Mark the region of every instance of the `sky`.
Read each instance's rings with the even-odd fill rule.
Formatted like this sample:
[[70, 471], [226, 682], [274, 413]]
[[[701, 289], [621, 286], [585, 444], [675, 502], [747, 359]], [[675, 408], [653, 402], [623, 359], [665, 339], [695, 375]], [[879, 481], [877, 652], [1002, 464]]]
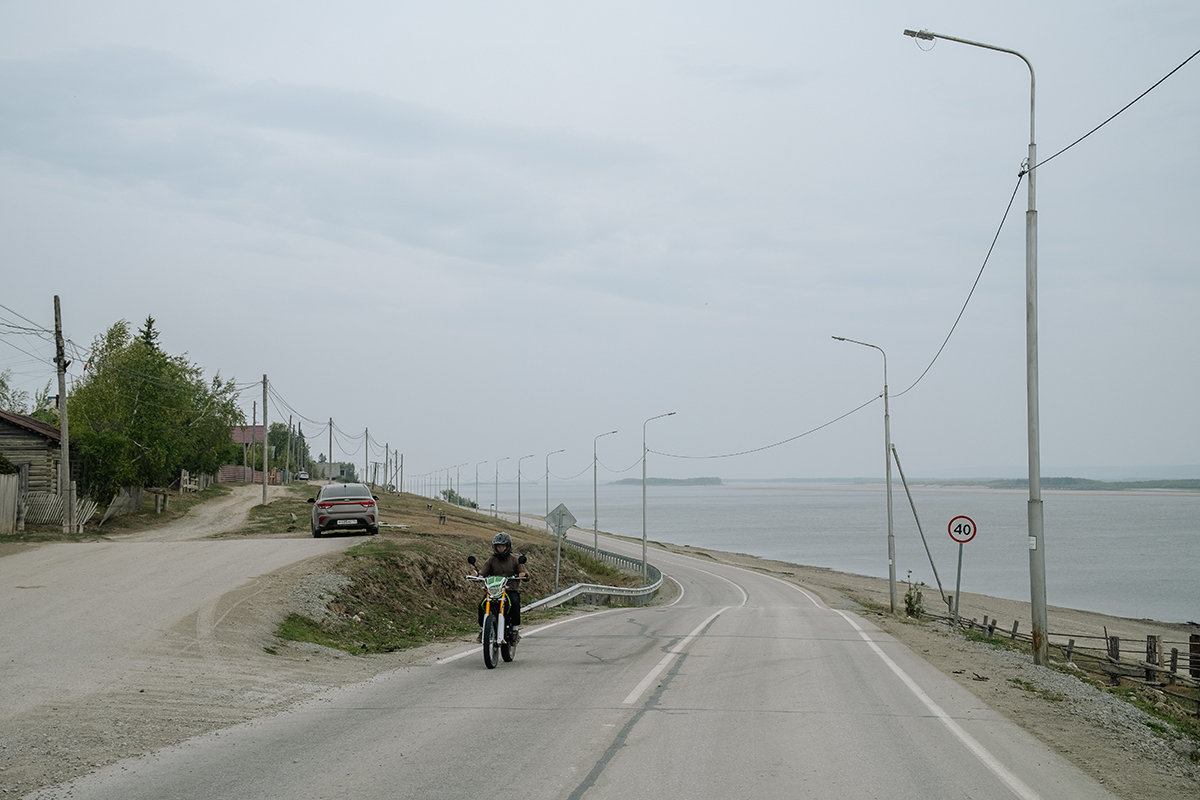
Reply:
[[[908, 474], [1023, 475], [1026, 463], [1025, 224], [1030, 75], [1019, 58], [948, 41], [917, 42], [902, 31], [921, 28], [1021, 51], [1036, 69], [1036, 144], [1044, 161], [1119, 110], [1200, 48], [1200, 6], [1191, 0], [1135, 2], [440, 2], [0, 2], [0, 322], [53, 327], [53, 295], [61, 296], [64, 331], [81, 355], [115, 321], [155, 318], [163, 348], [240, 384], [247, 418], [268, 374], [271, 422], [293, 414], [317, 453], [328, 453], [328, 419], [335, 421], [334, 460], [365, 461], [399, 449], [407, 477], [438, 470], [515, 479], [516, 474], [590, 478], [594, 446], [603, 481], [637, 476], [645, 434], [650, 475], [669, 477], [883, 477], [883, 356], [834, 336], [875, 344], [886, 353], [890, 434]], [[1200, 56], [1113, 121], [1037, 171], [1041, 460], [1043, 475], [1074, 474], [1085, 468], [1180, 468], [1200, 476], [1200, 269]], [[0, 325], [0, 365], [31, 395], [53, 378], [53, 343]], [[994, 250], [952, 335], [936, 360], [1000, 229]]]

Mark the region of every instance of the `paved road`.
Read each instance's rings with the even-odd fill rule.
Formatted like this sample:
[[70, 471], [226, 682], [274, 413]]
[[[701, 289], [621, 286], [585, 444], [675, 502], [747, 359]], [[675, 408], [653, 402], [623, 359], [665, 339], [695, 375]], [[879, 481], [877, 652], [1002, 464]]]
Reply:
[[[514, 662], [486, 671], [477, 646], [329, 693], [286, 713], [199, 738], [139, 760], [117, 764], [38, 797], [128, 800], [140, 798], [461, 798], [506, 795], [517, 785], [522, 796], [541, 798], [889, 798], [1009, 798], [1077, 800], [1112, 797], [1105, 790], [858, 616], [827, 608], [813, 595], [773, 577], [658, 551], [653, 559], [683, 591], [671, 606], [610, 610], [529, 628]], [[640, 546], [610, 542], [608, 548], [640, 553]]]

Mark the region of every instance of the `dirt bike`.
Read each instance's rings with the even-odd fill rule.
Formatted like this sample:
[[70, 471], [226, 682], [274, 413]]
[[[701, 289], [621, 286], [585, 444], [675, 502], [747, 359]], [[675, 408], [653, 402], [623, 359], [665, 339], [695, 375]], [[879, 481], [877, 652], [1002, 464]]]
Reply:
[[[520, 635], [514, 631], [510, 622], [506, 621], [506, 615], [511, 603], [506, 590], [509, 581], [522, 580], [518, 575], [514, 577], [467, 575], [467, 580], [484, 583], [487, 593], [484, 603], [484, 616], [481, 637], [485, 667], [494, 669], [498, 662], [498, 656], [506, 662], [513, 660]], [[476, 562], [475, 556], [469, 556], [468, 561], [473, 567]], [[518, 559], [518, 563], [522, 564], [526, 563], [526, 557], [522, 555]]]

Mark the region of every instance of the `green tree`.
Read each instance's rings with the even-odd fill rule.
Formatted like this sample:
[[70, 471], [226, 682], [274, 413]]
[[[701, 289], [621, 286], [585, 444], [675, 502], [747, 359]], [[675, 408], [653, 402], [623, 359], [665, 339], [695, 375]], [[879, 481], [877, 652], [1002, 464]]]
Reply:
[[241, 451], [230, 439], [230, 427], [244, 421], [232, 381], [222, 381], [219, 375], [205, 382], [201, 368], [181, 356], [170, 356], [160, 348], [153, 318], [148, 317], [143, 328], [133, 337], [125, 320], [119, 321], [94, 341], [92, 359], [68, 400], [72, 438], [78, 444], [82, 482], [86, 491], [98, 499], [109, 500], [121, 485], [167, 485], [177, 477], [180, 468], [195, 472], [214, 472], [220, 465], [240, 460]]
[[46, 385], [34, 395], [31, 404], [28, 392], [12, 388], [12, 371], [6, 368], [0, 374], [0, 410], [8, 411], [31, 416], [43, 422], [57, 426], [58, 422], [57, 410], [48, 410], [51, 382], [47, 381]]
[[12, 373], [10, 369], [5, 369], [0, 374], [0, 410], [23, 414], [28, 413], [29, 393], [12, 387]]

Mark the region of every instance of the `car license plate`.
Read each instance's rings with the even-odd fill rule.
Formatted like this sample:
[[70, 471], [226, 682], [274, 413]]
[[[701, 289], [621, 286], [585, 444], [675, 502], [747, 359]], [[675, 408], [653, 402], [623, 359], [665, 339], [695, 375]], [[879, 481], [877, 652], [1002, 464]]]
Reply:
[[336, 524], [341, 525], [353, 525], [358, 524], [358, 519], [344, 519], [342, 520], [338, 520]]

